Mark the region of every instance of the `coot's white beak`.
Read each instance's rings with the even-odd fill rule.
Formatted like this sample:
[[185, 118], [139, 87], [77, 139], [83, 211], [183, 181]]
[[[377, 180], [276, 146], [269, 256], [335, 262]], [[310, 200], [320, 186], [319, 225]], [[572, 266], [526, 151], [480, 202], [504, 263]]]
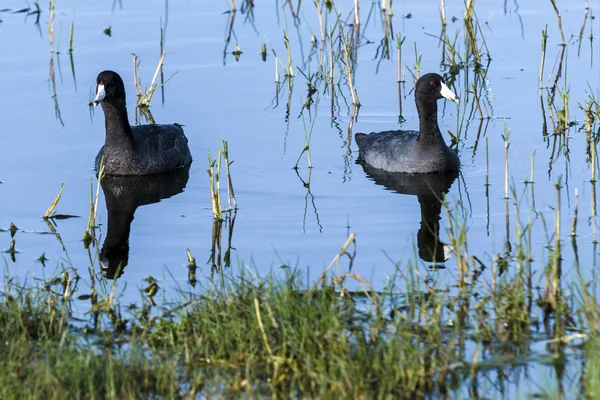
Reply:
[[459, 100], [457, 96], [448, 88], [444, 82], [441, 82], [441, 92], [440, 92], [443, 97], [456, 103], [459, 103]]
[[106, 95], [105, 91], [104, 86], [103, 84], [98, 84], [97, 89], [96, 98], [95, 96], [94, 104], [97, 106], [104, 99]]

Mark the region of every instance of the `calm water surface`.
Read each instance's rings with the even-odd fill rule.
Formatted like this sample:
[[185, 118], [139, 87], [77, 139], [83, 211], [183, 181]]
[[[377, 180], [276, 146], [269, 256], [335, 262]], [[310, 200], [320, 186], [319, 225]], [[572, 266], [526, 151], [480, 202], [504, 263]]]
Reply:
[[[427, 270], [431, 262], [417, 248], [418, 239], [429, 240], [424, 232], [419, 233], [422, 215], [434, 221], [436, 212], [412, 184], [369, 174], [355, 162], [356, 144], [347, 155], [351, 100], [344, 76], [331, 116], [329, 92], [322, 91], [318, 106], [302, 113], [307, 91], [305, 74], [315, 73], [317, 54], [311, 52], [311, 32], [321, 38], [313, 2], [304, 2], [298, 25], [282, 2], [256, 5], [253, 16], [238, 11], [232, 26], [227, 1], [137, 0], [83, 2], [62, 0], [56, 2], [55, 47], [61, 52], [52, 56], [47, 33], [49, 13], [44, 7], [36, 25], [36, 14], [0, 12], [0, 228], [8, 229], [12, 221], [19, 229], [14, 238], [18, 253], [2, 255], [8, 273], [24, 281], [51, 275], [59, 266], [74, 266], [84, 278], [91, 264], [82, 241], [89, 211], [90, 181], [96, 189], [93, 160], [104, 139], [104, 118], [100, 109], [88, 108], [97, 73], [107, 68], [121, 73], [127, 87], [130, 121], [134, 123], [135, 97], [131, 51], [139, 55], [142, 84], [148, 85], [158, 60], [161, 23], [165, 28], [165, 94], [157, 91], [150, 107], [156, 122], [184, 124], [194, 159], [184, 191], [159, 201], [140, 201], [130, 226], [128, 264], [118, 284], [128, 286], [123, 299], [137, 301], [144, 277], [152, 274], [166, 290], [177, 285], [188, 290], [186, 248], [196, 257], [202, 275], [209, 273], [213, 226], [209, 189], [207, 152], [217, 153], [222, 139], [229, 142], [233, 183], [239, 207], [231, 237], [233, 266], [247, 266], [263, 274], [282, 265], [297, 266], [315, 278], [329, 263], [351, 232], [356, 233], [357, 253], [352, 270], [381, 288], [388, 276], [417, 258], [420, 271], [441, 282], [456, 280], [456, 261], [451, 255], [443, 269]], [[477, 0], [476, 11], [491, 59], [481, 95], [491, 119], [480, 121], [478, 111], [472, 112], [472, 74], [461, 70], [453, 86], [462, 104], [440, 103], [439, 125], [449, 142], [448, 130], [460, 136], [461, 175], [440, 183], [454, 215], [465, 220], [470, 252], [489, 265], [493, 256], [505, 250], [507, 216], [504, 195], [504, 131], [510, 129], [509, 180], [517, 192], [508, 202], [510, 231], [516, 227], [515, 203], [519, 204], [522, 221], [534, 220], [532, 255], [543, 266], [557, 202], [556, 182], [562, 182], [561, 203], [562, 236], [569, 237], [577, 190], [579, 198], [578, 257], [588, 280], [597, 272], [598, 248], [592, 244], [598, 221], [592, 214], [591, 164], [587, 161], [585, 132], [579, 129], [585, 118], [577, 103], [585, 104], [587, 92], [599, 96], [600, 80], [598, 2], [591, 2], [581, 43], [578, 39], [586, 16], [583, 1], [560, 7], [567, 45], [558, 87], [569, 92], [570, 120], [577, 122], [567, 132], [568, 141], [554, 136], [545, 92], [541, 104], [538, 77], [541, 58], [541, 32], [547, 24], [549, 36], [543, 82], [547, 87], [555, 77], [562, 48], [553, 8], [548, 4]], [[351, 133], [398, 129], [397, 54], [395, 40], [390, 40], [390, 60], [379, 61], [378, 47], [385, 36], [380, 10], [362, 1], [363, 28], [354, 83], [362, 106]], [[418, 129], [418, 120], [412, 93], [415, 52], [422, 54], [421, 72], [439, 72], [442, 55], [438, 2], [394, 1], [393, 30], [406, 37], [401, 58], [406, 79], [402, 129]], [[275, 62], [271, 47], [287, 63], [283, 32], [287, 30], [296, 76], [291, 94], [287, 80], [276, 95]], [[56, 211], [81, 217], [54, 221], [62, 244], [41, 217], [66, 179], [66, 186]], [[448, 37], [458, 34], [458, 49], [464, 49], [462, 1], [447, 5]], [[314, 117], [310, 150], [313, 169], [308, 168], [306, 153], [294, 169]], [[109, 215], [101, 192], [98, 220], [103, 244]], [[564, 273], [570, 275], [575, 254], [569, 250], [564, 253]], [[441, 212], [440, 240], [448, 243], [446, 211]], [[530, 157], [535, 154], [534, 188], [523, 183], [530, 173]], [[24, 1], [8, 0], [1, 7], [16, 11], [28, 5]], [[352, 1], [335, 2], [344, 18], [352, 12]], [[67, 51], [71, 20], [75, 21], [72, 62]], [[9, 231], [0, 232], [0, 249], [8, 249], [12, 240]], [[489, 186], [486, 193], [486, 140], [489, 148]], [[54, 64], [56, 99], [50, 77], [51, 59]], [[229, 225], [224, 226], [222, 246], [225, 252]], [[267, 61], [262, 62], [261, 44], [267, 44]], [[242, 52], [238, 62], [232, 53], [236, 43]], [[36, 260], [43, 252], [48, 259], [45, 267]], [[488, 268], [481, 281], [490, 281]], [[544, 135], [544, 113], [549, 128]], [[102, 33], [110, 25], [112, 36]], [[336, 80], [342, 73], [336, 65]]]
[[[131, 228], [129, 264], [122, 279], [135, 285], [146, 275], [162, 276], [165, 265], [181, 282], [186, 282], [186, 247], [201, 261], [210, 257], [212, 223], [207, 173], [207, 150], [216, 153], [222, 139], [229, 141], [233, 181], [239, 206], [232, 238], [234, 258], [262, 272], [283, 264], [308, 268], [316, 273], [326, 266], [352, 231], [356, 234], [358, 249], [353, 271], [372, 279], [377, 286], [395, 269], [394, 262], [413, 259], [422, 212], [417, 197], [410, 194], [400, 195], [374, 183], [354, 161], [356, 152], [346, 156], [351, 99], [347, 91], [336, 98], [333, 124], [327, 94], [322, 95], [316, 112], [301, 114], [306, 95], [306, 80], [297, 70], [292, 92], [286, 82], [275, 99], [273, 48], [285, 62], [284, 29], [288, 31], [295, 67], [311, 71], [311, 30], [319, 35], [315, 10], [307, 6], [297, 27], [282, 5], [255, 8], [253, 20], [238, 12], [230, 35], [228, 2], [212, 2], [160, 1], [83, 4], [61, 0], [56, 7], [55, 42], [60, 52], [54, 59], [58, 119], [49, 74], [51, 55], [47, 31], [49, 13], [44, 9], [36, 25], [36, 16], [3, 11], [0, 28], [1, 124], [3, 133], [0, 160], [1, 195], [0, 226], [6, 230], [12, 222], [20, 229], [15, 238], [16, 262], [4, 255], [8, 267], [21, 276], [39, 276], [49, 269], [34, 261], [44, 252], [51, 266], [67, 262], [77, 268], [90, 264], [81, 243], [89, 208], [90, 178], [96, 187], [92, 160], [105, 139], [102, 110], [88, 108], [97, 73], [105, 68], [117, 71], [125, 78], [132, 124], [135, 99], [131, 52], [140, 56], [142, 83], [148, 85], [158, 59], [161, 21], [165, 26], [165, 77], [170, 77], [163, 94], [157, 91], [150, 108], [156, 121], [183, 123], [195, 159], [183, 194], [137, 209]], [[555, 182], [563, 182], [562, 217], [566, 227], [572, 219], [575, 190], [579, 190], [580, 224], [580, 258], [593, 263], [591, 204], [590, 166], [585, 157], [585, 133], [570, 129], [568, 159], [551, 133], [544, 137], [538, 83], [541, 31], [548, 24], [549, 35], [544, 82], [554, 77], [560, 42], [553, 8], [479, 1], [477, 11], [491, 59], [484, 93], [491, 118], [481, 129], [477, 112], [471, 116], [469, 105], [440, 104], [440, 130], [460, 133], [461, 176], [451, 185], [447, 199], [465, 215], [470, 246], [483, 259], [503, 250], [505, 241], [504, 158], [503, 126], [510, 128], [509, 169], [525, 218], [532, 213], [551, 221], [556, 200]], [[374, 59], [383, 34], [381, 15], [368, 4], [361, 10], [369, 19], [364, 25], [355, 82], [362, 106], [352, 132], [367, 132], [398, 128], [397, 64], [395, 42], [391, 42], [391, 61]], [[586, 92], [598, 93], [599, 78], [597, 43], [585, 38], [599, 34], [595, 8], [590, 9], [580, 49], [578, 37], [585, 15], [582, 5], [563, 9], [563, 24], [569, 44], [564, 65], [568, 75], [558, 83], [569, 90], [571, 119], [581, 124], [583, 116], [576, 103], [585, 104]], [[406, 36], [402, 64], [414, 71], [416, 43], [423, 71], [440, 71], [441, 50], [437, 38], [440, 28], [437, 6], [395, 3], [394, 30]], [[64, 180], [68, 180], [57, 212], [82, 218], [54, 221], [65, 248], [51, 235], [36, 234], [50, 231], [41, 217]], [[409, 71], [402, 69], [407, 78], [403, 105], [404, 129], [418, 129]], [[305, 145], [305, 130], [310, 130], [311, 118], [316, 118], [311, 141], [311, 170], [304, 155], [297, 171], [292, 168]], [[523, 185], [535, 151], [535, 198]], [[67, 50], [71, 19], [75, 18], [73, 70]], [[454, 88], [463, 100], [470, 83], [460, 74]], [[489, 196], [484, 185], [486, 167], [485, 136], [489, 142]], [[541, 222], [534, 254], [542, 255], [545, 238]], [[447, 15], [462, 18], [462, 8], [448, 6]], [[452, 258], [438, 274], [455, 274]], [[17, 10], [27, 5], [21, 1], [9, 1], [5, 8]], [[267, 62], [263, 62], [259, 53], [263, 42], [269, 47]], [[11, 237], [7, 231], [0, 236], [2, 247], [9, 248]], [[107, 217], [106, 208], [100, 207], [99, 221], [104, 228]], [[351, 11], [351, 2], [340, 2], [341, 15]], [[232, 53], [237, 42], [243, 54], [237, 63]], [[446, 28], [452, 33], [461, 29], [460, 19]], [[441, 239], [445, 242], [446, 217], [442, 216]], [[110, 25], [112, 37], [102, 33]], [[290, 117], [285, 119], [289, 95]]]

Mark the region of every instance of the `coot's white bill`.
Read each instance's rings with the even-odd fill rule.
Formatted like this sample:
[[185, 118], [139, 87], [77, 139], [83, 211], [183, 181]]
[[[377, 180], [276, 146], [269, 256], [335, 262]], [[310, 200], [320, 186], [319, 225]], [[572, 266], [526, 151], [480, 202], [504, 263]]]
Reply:
[[97, 91], [94, 103], [96, 106], [104, 99], [106, 95], [105, 91], [104, 86], [103, 84], [99, 84], [97, 87]]
[[448, 88], [444, 82], [440, 82], [441, 84], [441, 90], [440, 94], [445, 98], [455, 102], [458, 103], [459, 101], [458, 97]]

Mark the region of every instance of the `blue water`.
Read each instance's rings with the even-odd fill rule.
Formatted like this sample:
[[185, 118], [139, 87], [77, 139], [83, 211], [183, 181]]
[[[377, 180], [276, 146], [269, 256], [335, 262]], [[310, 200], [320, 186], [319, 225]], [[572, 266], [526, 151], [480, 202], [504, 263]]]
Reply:
[[[417, 234], [422, 216], [417, 196], [397, 193], [375, 184], [355, 162], [356, 144], [346, 153], [352, 99], [339, 65], [335, 67], [336, 80], [341, 79], [332, 120], [329, 93], [321, 90], [318, 106], [300, 116], [307, 91], [305, 74], [315, 73], [317, 55], [311, 54], [311, 31], [321, 40], [313, 2], [303, 2], [299, 25], [282, 2], [255, 5], [253, 16], [237, 11], [229, 44], [229, 1], [159, 1], [85, 2], [61, 0], [56, 3], [54, 55], [48, 39], [49, 12], [43, 8], [37, 25], [35, 14], [0, 12], [0, 228], [8, 229], [12, 221], [19, 229], [15, 236], [15, 261], [5, 252], [2, 256], [8, 274], [24, 282], [51, 275], [57, 268], [72, 267], [84, 278], [79, 284], [82, 293], [88, 290], [90, 261], [82, 241], [90, 205], [90, 182], [97, 191], [93, 160], [104, 139], [104, 120], [101, 109], [88, 107], [97, 74], [106, 68], [119, 72], [126, 83], [130, 121], [134, 123], [135, 97], [131, 51], [138, 55], [143, 86], [148, 85], [159, 57], [160, 30], [163, 26], [165, 49], [164, 77], [170, 79], [152, 100], [151, 111], [157, 123], [183, 123], [194, 159], [184, 192], [136, 210], [129, 238], [129, 263], [118, 283], [125, 301], [137, 301], [146, 276], [153, 275], [167, 292], [177, 286], [193, 291], [187, 282], [187, 248], [197, 260], [200, 279], [207, 279], [213, 226], [209, 189], [207, 151], [215, 155], [224, 139], [229, 143], [232, 178], [239, 207], [232, 235], [232, 268], [249, 268], [263, 274], [282, 265], [301, 268], [314, 278], [330, 263], [350, 233], [355, 233], [357, 253], [351, 271], [370, 280], [376, 289], [383, 287], [388, 276], [410, 267], [441, 282], [454, 282], [457, 276], [455, 256], [450, 258], [443, 269], [427, 270], [430, 263], [417, 257]], [[468, 251], [490, 267], [493, 255], [504, 252], [506, 237], [503, 133], [509, 128], [509, 182], [515, 186], [523, 225], [532, 218], [534, 270], [542, 270], [557, 203], [556, 182], [561, 181], [561, 237], [568, 242], [575, 205], [575, 191], [579, 196], [578, 252], [586, 280], [597, 272], [597, 249], [592, 242], [599, 221], [592, 211], [591, 165], [586, 159], [585, 131], [578, 130], [585, 118], [577, 103], [585, 104], [587, 91], [600, 99], [599, 4], [591, 4], [580, 48], [579, 35], [585, 16], [583, 1], [560, 7], [567, 44], [559, 88], [569, 90], [570, 119], [577, 124], [568, 130], [568, 158], [559, 138], [554, 136], [545, 91], [542, 97], [550, 135], [544, 136], [538, 77], [541, 58], [541, 32], [547, 24], [549, 34], [543, 82], [546, 87], [557, 72], [556, 60], [562, 49], [555, 16], [551, 5], [477, 0], [476, 11], [491, 59], [481, 95], [491, 118], [483, 121], [480, 140], [476, 142], [480, 121], [469, 91], [474, 74], [461, 70], [454, 87], [462, 105], [440, 102], [439, 127], [449, 142], [447, 131], [460, 134], [461, 175], [454, 181], [447, 196], [448, 206], [467, 225]], [[377, 48], [384, 34], [380, 11], [367, 1], [361, 3], [362, 36], [354, 82], [362, 105], [351, 133], [398, 129], [397, 55], [395, 41], [390, 42], [391, 60], [375, 60]], [[415, 44], [423, 72], [439, 72], [442, 55], [438, 2], [420, 3], [394, 1], [393, 31], [406, 36], [402, 54], [405, 97], [403, 101], [403, 129], [419, 128], [412, 92], [413, 83], [407, 68], [415, 70]], [[279, 66], [281, 86], [277, 100], [273, 49], [287, 65], [283, 31], [288, 31], [295, 73], [288, 120], [285, 113], [290, 88]], [[458, 48], [464, 57], [463, 3], [447, 4], [448, 37], [459, 31]], [[66, 185], [56, 212], [81, 217], [55, 221], [58, 241], [41, 217], [66, 180]], [[297, 172], [293, 168], [304, 147], [312, 118], [316, 118], [310, 143], [311, 170], [304, 153]], [[100, 193], [98, 218], [100, 246], [106, 234], [107, 211]], [[566, 279], [575, 279], [571, 246], [565, 246], [563, 269]], [[530, 176], [530, 158], [535, 152], [534, 199], [524, 181]], [[508, 221], [514, 246], [515, 199], [510, 195]], [[352, 1], [335, 2], [344, 19], [352, 13]], [[68, 49], [70, 25], [74, 18], [73, 73]], [[49, 72], [52, 58], [54, 62], [58, 119]], [[8, 249], [12, 240], [9, 231], [0, 232], [0, 249]], [[26, 1], [8, 0], [1, 7], [16, 10], [27, 6]], [[441, 218], [440, 239], [448, 244], [446, 211]], [[489, 191], [486, 197], [486, 137], [489, 145]], [[242, 53], [238, 62], [232, 53], [237, 42]], [[261, 45], [268, 46], [266, 63], [261, 59]], [[44, 253], [48, 260], [45, 267], [35, 260]], [[490, 281], [490, 268], [486, 270], [480, 281]], [[343, 257], [339, 270], [346, 270], [349, 262]], [[223, 253], [227, 242], [227, 232], [223, 232]], [[94, 259], [93, 272], [99, 274], [99, 267]], [[112, 37], [102, 32], [110, 26]], [[330, 14], [328, 27], [336, 22]]]

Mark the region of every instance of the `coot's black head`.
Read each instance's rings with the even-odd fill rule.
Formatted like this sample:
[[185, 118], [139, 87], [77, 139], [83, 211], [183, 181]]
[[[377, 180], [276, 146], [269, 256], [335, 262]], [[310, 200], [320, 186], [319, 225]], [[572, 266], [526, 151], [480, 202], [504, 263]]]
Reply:
[[100, 73], [97, 78], [96, 96], [94, 102], [97, 105], [104, 101], [111, 102], [118, 100], [125, 101], [125, 90], [123, 81], [117, 73], [112, 71], [107, 70]]
[[416, 94], [417, 102], [422, 101], [436, 101], [442, 97], [458, 103], [459, 99], [446, 85], [442, 77], [435, 73], [429, 73], [422, 76], [416, 83]]

